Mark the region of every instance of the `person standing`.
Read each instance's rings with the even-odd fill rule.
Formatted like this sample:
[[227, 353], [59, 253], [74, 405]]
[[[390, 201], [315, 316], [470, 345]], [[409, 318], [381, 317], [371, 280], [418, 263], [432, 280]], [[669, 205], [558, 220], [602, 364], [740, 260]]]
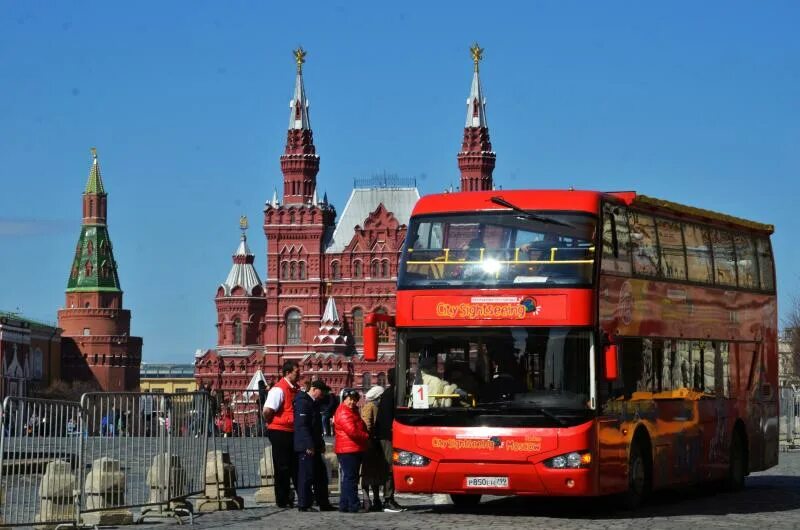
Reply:
[[311, 382], [309, 392], [297, 392], [294, 403], [294, 449], [296, 453], [298, 462], [298, 480], [297, 484], [298, 502], [298, 511], [304, 512], [313, 511], [312, 504], [312, 485], [315, 499], [321, 511], [332, 511], [336, 509], [330, 504], [328, 496], [328, 479], [325, 463], [322, 456], [325, 450], [325, 443], [323, 437], [320, 407], [325, 396], [330, 392], [330, 388], [321, 380]]
[[277, 507], [286, 508], [291, 507], [293, 503], [292, 484], [296, 486], [297, 482], [297, 476], [296, 455], [294, 449], [294, 417], [293, 404], [299, 389], [297, 382], [300, 376], [299, 364], [294, 360], [286, 360], [283, 365], [282, 370], [283, 378], [275, 384], [268, 394], [263, 410], [263, 415], [268, 426], [268, 435], [272, 448], [272, 454], [275, 479], [274, 489]]
[[[364, 492], [364, 507], [370, 511], [382, 511], [383, 507], [380, 498], [380, 488], [385, 482], [385, 469], [381, 447], [375, 436], [376, 421], [378, 410], [378, 404], [384, 391], [382, 386], [376, 385], [369, 389], [365, 396], [366, 401], [361, 410], [361, 417], [365, 423], [369, 437], [369, 446], [364, 455], [361, 474], [362, 488]], [[370, 491], [373, 495], [370, 502]]]
[[334, 449], [339, 461], [341, 472], [339, 511], [344, 512], [357, 513], [366, 511], [361, 506], [358, 495], [358, 488], [359, 470], [364, 453], [368, 447], [368, 434], [364, 422], [360, 417], [357, 404], [360, 398], [358, 391], [354, 389], [345, 389], [342, 394], [342, 402], [335, 412], [334, 419], [335, 438]]
[[395, 368], [390, 368], [387, 373], [387, 379], [389, 384], [381, 397], [378, 407], [375, 430], [375, 436], [379, 441], [383, 458], [386, 479], [384, 485], [384, 493], [383, 508], [384, 512], [401, 512], [405, 509], [395, 501], [394, 496], [393, 464], [392, 425], [394, 420], [395, 402]]

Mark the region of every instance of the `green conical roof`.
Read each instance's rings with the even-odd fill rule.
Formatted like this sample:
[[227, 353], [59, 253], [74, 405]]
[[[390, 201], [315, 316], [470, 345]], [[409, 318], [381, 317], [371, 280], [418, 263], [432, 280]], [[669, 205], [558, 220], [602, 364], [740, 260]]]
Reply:
[[67, 292], [84, 291], [108, 291], [117, 292], [121, 291], [116, 262], [113, 255], [111, 242], [106, 225], [84, 225], [82, 228], [68, 282]]
[[93, 160], [85, 190], [85, 193], [90, 194], [105, 194], [105, 192], [102, 180], [96, 148], [91, 149]]

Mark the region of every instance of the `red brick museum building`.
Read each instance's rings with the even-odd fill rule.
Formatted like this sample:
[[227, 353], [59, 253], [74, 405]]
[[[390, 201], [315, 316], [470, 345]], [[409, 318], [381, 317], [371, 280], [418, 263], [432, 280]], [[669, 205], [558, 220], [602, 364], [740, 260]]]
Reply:
[[[316, 192], [320, 158], [314, 143], [302, 73], [305, 51], [296, 50], [297, 71], [284, 153], [280, 158], [283, 181], [282, 201], [276, 191], [264, 207], [263, 228], [267, 243], [265, 281], [261, 281], [246, 235], [247, 221], [242, 218], [242, 234], [227, 278], [217, 287], [215, 300], [217, 311], [217, 347], [196, 352], [195, 373], [197, 383], [223, 389], [254, 388], [257, 379], [278, 380], [283, 361], [296, 358], [302, 365], [301, 381], [323, 378], [335, 390], [350, 386], [366, 389], [375, 384], [385, 384], [387, 370], [394, 365], [394, 331], [387, 328], [381, 335], [378, 362], [363, 362], [361, 343], [365, 313], [378, 311], [394, 314], [398, 261], [412, 208], [419, 196], [413, 180], [391, 179], [357, 182], [339, 218], [333, 205]], [[482, 50], [474, 46], [472, 51], [475, 64], [461, 149], [456, 158], [461, 172], [461, 190], [491, 190], [495, 156], [491, 146], [478, 70]]]

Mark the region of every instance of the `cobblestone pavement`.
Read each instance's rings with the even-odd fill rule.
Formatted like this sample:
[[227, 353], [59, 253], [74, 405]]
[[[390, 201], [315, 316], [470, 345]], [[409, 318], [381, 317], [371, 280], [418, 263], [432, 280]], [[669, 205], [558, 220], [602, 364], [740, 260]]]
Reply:
[[[194, 528], [210, 529], [225, 528], [234, 525], [238, 528], [307, 528], [312, 527], [387, 530], [421, 528], [428, 530], [449, 530], [464, 528], [509, 528], [608, 529], [645, 528], [650, 529], [747, 528], [800, 528], [800, 452], [782, 453], [779, 467], [748, 477], [746, 489], [739, 493], [718, 493], [709, 487], [693, 488], [687, 491], [661, 492], [645, 506], [634, 512], [619, 511], [608, 499], [489, 498], [476, 509], [465, 512], [457, 510], [452, 504], [435, 504], [433, 496], [397, 496], [409, 510], [399, 514], [382, 513], [342, 514], [336, 512], [306, 513], [269, 507], [258, 507], [246, 497], [247, 508], [241, 511], [201, 514], [195, 518]], [[157, 522], [149, 520], [136, 528], [164, 529], [174, 526], [174, 521]]]

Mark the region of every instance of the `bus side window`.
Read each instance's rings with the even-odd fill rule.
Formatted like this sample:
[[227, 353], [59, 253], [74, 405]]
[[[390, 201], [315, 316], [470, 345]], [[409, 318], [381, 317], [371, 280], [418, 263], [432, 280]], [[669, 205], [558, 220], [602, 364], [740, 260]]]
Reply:
[[621, 368], [623, 384], [623, 394], [626, 398], [630, 398], [634, 392], [653, 392], [653, 351], [651, 339], [633, 338], [627, 338], [622, 340]]
[[758, 259], [758, 263], [760, 282], [760, 289], [768, 291], [773, 291], [775, 287], [774, 282], [773, 259], [769, 240], [765, 238], [760, 238], [756, 240]]
[[757, 289], [759, 284], [757, 272], [757, 264], [755, 248], [753, 240], [749, 235], [743, 234], [735, 234], [734, 239], [736, 254], [738, 285], [740, 288], [753, 289]]
[[717, 395], [725, 397], [731, 397], [730, 388], [730, 365], [729, 344], [726, 342], [714, 342], [715, 357], [714, 370], [714, 376], [716, 384], [716, 391]]
[[660, 252], [661, 250], [661, 256], [662, 272], [665, 278], [682, 280], [686, 280], [686, 261], [684, 253], [684, 245], [680, 223], [668, 220], [658, 219], [657, 224]]
[[628, 215], [626, 209], [609, 203], [604, 204], [602, 269], [605, 271], [629, 275], [631, 271], [630, 250], [630, 236], [628, 224]]
[[655, 223], [653, 217], [638, 212], [632, 211], [630, 214], [630, 236], [632, 245], [634, 273], [645, 276], [657, 276], [660, 270], [659, 257]]
[[688, 277], [689, 281], [713, 284], [713, 268], [711, 256], [711, 246], [708, 231], [701, 226], [689, 224], [683, 224], [683, 232], [686, 251], [688, 268]]
[[726, 286], [736, 286], [735, 250], [731, 234], [725, 231], [719, 230], [712, 230], [711, 234], [712, 240], [714, 259], [714, 266], [716, 273], [715, 284]]

